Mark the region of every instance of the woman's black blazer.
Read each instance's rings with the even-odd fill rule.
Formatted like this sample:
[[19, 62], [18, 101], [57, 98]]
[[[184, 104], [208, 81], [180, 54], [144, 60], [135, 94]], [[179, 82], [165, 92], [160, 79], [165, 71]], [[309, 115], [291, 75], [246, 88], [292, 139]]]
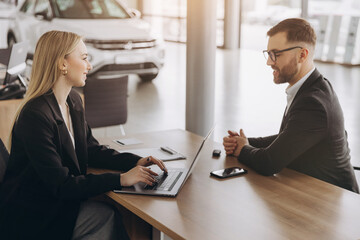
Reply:
[[122, 154], [100, 145], [92, 135], [91, 130], [85, 120], [81, 97], [72, 89], [67, 100], [69, 107], [74, 131], [75, 149], [64, 121], [61, 114], [60, 109], [54, 94], [50, 92], [28, 102], [23, 109], [13, 129], [12, 145], [9, 162], [3, 183], [0, 188], [0, 239], [71, 239], [73, 230], [78, 213], [80, 203], [88, 198], [114, 189], [121, 188], [119, 173], [109, 173], [97, 175], [87, 173], [87, 166], [127, 171], [135, 166], [140, 157], [129, 153]]

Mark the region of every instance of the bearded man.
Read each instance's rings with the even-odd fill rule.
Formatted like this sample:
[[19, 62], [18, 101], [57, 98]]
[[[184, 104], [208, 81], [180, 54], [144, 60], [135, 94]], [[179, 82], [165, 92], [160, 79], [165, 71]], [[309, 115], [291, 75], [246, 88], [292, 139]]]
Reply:
[[240, 162], [245, 164], [261, 174], [266, 175], [272, 175], [279, 172], [286, 167], [349, 190], [358, 193], [359, 191], [350, 158], [346, 132], [344, 126], [344, 119], [342, 110], [331, 83], [315, 68], [313, 59], [316, 41], [316, 34], [310, 24], [305, 19], [293, 18], [281, 21], [267, 32], [268, 38], [267, 50], [263, 51], [269, 65], [273, 70], [274, 83], [278, 84], [287, 83], [287, 104], [279, 133], [275, 135], [259, 138], [247, 138], [241, 128], [239, 133], [228, 130], [228, 136], [223, 137], [223, 144], [227, 155], [236, 156]]

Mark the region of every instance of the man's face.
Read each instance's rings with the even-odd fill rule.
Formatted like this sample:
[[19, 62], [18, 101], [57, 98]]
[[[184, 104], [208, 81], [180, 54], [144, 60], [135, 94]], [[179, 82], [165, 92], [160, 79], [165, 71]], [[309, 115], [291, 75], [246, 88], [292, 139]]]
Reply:
[[[279, 84], [287, 82], [292, 85], [296, 80], [295, 78], [299, 71], [299, 67], [297, 59], [297, 55], [300, 49], [296, 48], [291, 50], [282, 52], [276, 54], [276, 60], [275, 62], [268, 57], [267, 64], [273, 69], [274, 83]], [[296, 44], [292, 43], [287, 43], [287, 36], [285, 32], [281, 32], [276, 34], [269, 38], [268, 42], [268, 46], [267, 50], [269, 51], [271, 50], [275, 52], [278, 51], [296, 46]]]

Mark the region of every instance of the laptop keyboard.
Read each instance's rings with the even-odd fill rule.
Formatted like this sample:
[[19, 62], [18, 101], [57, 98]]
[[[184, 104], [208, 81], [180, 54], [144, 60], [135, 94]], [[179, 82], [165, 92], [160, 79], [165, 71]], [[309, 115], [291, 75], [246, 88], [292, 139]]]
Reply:
[[184, 172], [177, 170], [169, 170], [167, 175], [163, 173], [159, 174], [159, 176], [155, 176], [155, 178], [156, 182], [151, 186], [152, 185], [145, 185], [144, 188], [148, 190], [158, 190], [171, 191], [173, 187], [182, 174]]

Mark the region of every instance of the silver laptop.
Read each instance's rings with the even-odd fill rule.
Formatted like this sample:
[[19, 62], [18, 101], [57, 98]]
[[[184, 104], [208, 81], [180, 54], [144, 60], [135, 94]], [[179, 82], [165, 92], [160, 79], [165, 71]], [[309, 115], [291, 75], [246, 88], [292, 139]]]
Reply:
[[138, 183], [133, 186], [129, 187], [124, 187], [120, 190], [114, 190], [114, 192], [119, 193], [135, 194], [146, 195], [151, 195], [162, 196], [175, 197], [179, 192], [182, 187], [192, 172], [194, 168], [200, 157], [200, 153], [206, 141], [209, 137], [213, 131], [215, 126], [214, 125], [207, 135], [203, 140], [189, 168], [168, 168], [168, 172], [167, 176], [158, 166], [151, 166], [151, 169], [155, 172], [159, 174], [159, 176], [156, 176], [157, 183], [152, 186], [148, 185], [144, 183]]
[[10, 83], [18, 77], [18, 75], [24, 72], [26, 68], [26, 60], [28, 49], [29, 43], [28, 41], [24, 41], [22, 42], [16, 43], [12, 46], [8, 64], [7, 66], [5, 79], [4, 80], [3, 85], [9, 84]]

